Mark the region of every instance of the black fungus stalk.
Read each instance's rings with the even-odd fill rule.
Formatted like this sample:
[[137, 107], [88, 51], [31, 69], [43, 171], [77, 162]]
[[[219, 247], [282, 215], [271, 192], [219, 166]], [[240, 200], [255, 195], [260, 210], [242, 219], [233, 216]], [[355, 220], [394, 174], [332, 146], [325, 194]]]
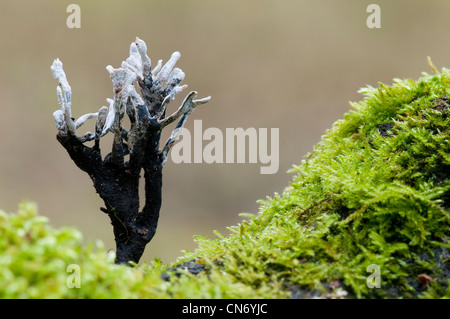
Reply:
[[[71, 112], [71, 90], [61, 63], [57, 58], [51, 67], [54, 77], [61, 84], [57, 88], [58, 103], [62, 107], [53, 114], [57, 124], [57, 139], [66, 150], [76, 165], [90, 176], [97, 192], [106, 205], [100, 209], [110, 217], [116, 244], [116, 263], [139, 262], [146, 246], [151, 240], [156, 232], [161, 204], [162, 170], [170, 151], [181, 131], [188, 117], [197, 106], [208, 102], [211, 97], [195, 100], [197, 92], [193, 91], [188, 94], [178, 109], [171, 116], [166, 116], [166, 107], [187, 85], [179, 86], [185, 76], [182, 70], [174, 67], [180, 56], [179, 52], [174, 52], [164, 67], [160, 60], [152, 71], [151, 62], [146, 53], [147, 49], [145, 42], [137, 38], [130, 46], [130, 55], [120, 68], [107, 67], [113, 83], [114, 99], [107, 99], [109, 107], [104, 106], [96, 113], [87, 114], [74, 121]], [[103, 159], [100, 147], [100, 139], [110, 132], [114, 135], [112, 150]], [[89, 132], [80, 137], [76, 136], [76, 130], [90, 118], [96, 118], [95, 133]], [[161, 149], [160, 144], [161, 131], [174, 121], [178, 122], [169, 138]], [[139, 183], [142, 172], [145, 183], [145, 201], [143, 209], [139, 211]], [[122, 125], [125, 113], [130, 120], [131, 125], [127, 130]], [[94, 140], [94, 147], [88, 147], [83, 143]], [[140, 95], [136, 90], [136, 85], [140, 90]], [[129, 154], [129, 160], [124, 159]]]

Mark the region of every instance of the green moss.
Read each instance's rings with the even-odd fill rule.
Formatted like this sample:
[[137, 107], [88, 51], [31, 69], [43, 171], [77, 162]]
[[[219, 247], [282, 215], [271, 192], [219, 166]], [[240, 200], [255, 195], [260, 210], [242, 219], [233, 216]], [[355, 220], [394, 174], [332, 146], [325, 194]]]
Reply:
[[[341, 288], [357, 298], [378, 297], [450, 297], [449, 281], [450, 215], [450, 101], [446, 98], [450, 87], [450, 70], [443, 69], [442, 74], [425, 75], [417, 81], [395, 79], [395, 85], [389, 86], [380, 83], [379, 88], [367, 88], [360, 91], [367, 96], [361, 103], [351, 103], [354, 110], [346, 114], [343, 120], [339, 120], [301, 164], [293, 169], [297, 174], [290, 186], [281, 196], [277, 195], [262, 202], [259, 214], [230, 229], [232, 235], [216, 240], [198, 239], [199, 248], [195, 255], [213, 256], [220, 255], [226, 266], [226, 271], [247, 285], [255, 287], [267, 282], [280, 283], [300, 291], [316, 289], [327, 294]], [[381, 288], [369, 288], [366, 283], [368, 275], [367, 267], [374, 264], [380, 267]], [[434, 280], [425, 287], [417, 277], [423, 273]]]
[[[262, 286], [256, 289], [244, 285], [228, 274], [218, 272], [196, 277], [188, 273], [180, 277], [172, 276], [169, 281], [163, 279], [162, 275], [167, 267], [156, 260], [150, 265], [137, 266], [133, 268], [121, 265], [115, 265], [113, 254], [107, 253], [101, 242], [91, 243], [83, 247], [81, 234], [77, 230], [70, 228], [55, 229], [49, 226], [45, 217], [39, 216], [35, 205], [31, 203], [21, 203], [18, 213], [10, 214], [0, 211], [0, 298], [168, 298], [260, 298], [273, 296], [278, 297], [287, 296], [284, 292], [275, 290], [275, 288]], [[75, 272], [68, 265], [77, 265], [79, 269], [79, 288], [73, 287]]]
[[[327, 132], [302, 163], [291, 170], [296, 174], [290, 185], [284, 192], [262, 201], [259, 214], [242, 214], [247, 219], [229, 229], [231, 234], [224, 236], [216, 231], [217, 239], [196, 237], [199, 249], [180, 258], [175, 265], [198, 257], [197, 263], [208, 264], [207, 270], [195, 276], [186, 272], [180, 276], [171, 275], [168, 281], [161, 276], [169, 268], [156, 260], [150, 265], [143, 265], [133, 268], [114, 265], [112, 256], [106, 252], [100, 243], [91, 243], [82, 248], [80, 233], [70, 228], [52, 229], [31, 204], [23, 204], [17, 214], [0, 213], [0, 298], [254, 298], [335, 297], [344, 296], [362, 298], [449, 298], [450, 204], [450, 101], [447, 97], [450, 86], [450, 71], [444, 68], [441, 73], [425, 74], [417, 81], [395, 79], [393, 86], [381, 85], [360, 90], [366, 97], [361, 103], [350, 103], [353, 108]], [[81, 288], [67, 288], [68, 264], [79, 264], [81, 272]], [[380, 271], [380, 288], [368, 288], [369, 265], [376, 265]]]

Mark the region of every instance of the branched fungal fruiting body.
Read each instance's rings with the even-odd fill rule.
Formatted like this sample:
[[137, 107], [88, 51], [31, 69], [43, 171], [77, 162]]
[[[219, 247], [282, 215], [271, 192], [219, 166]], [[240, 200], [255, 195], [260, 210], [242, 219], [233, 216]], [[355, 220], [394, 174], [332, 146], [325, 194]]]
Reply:
[[[114, 99], [106, 99], [109, 105], [101, 107], [97, 113], [86, 114], [74, 121], [71, 110], [71, 89], [64, 72], [62, 62], [56, 59], [51, 67], [54, 78], [58, 80], [57, 95], [61, 108], [53, 113], [57, 126], [57, 138], [79, 168], [89, 174], [96, 190], [105, 203], [101, 210], [110, 216], [116, 243], [116, 263], [138, 262], [144, 251], [146, 245], [153, 237], [156, 231], [161, 203], [162, 169], [170, 151], [181, 131], [188, 117], [197, 106], [208, 102], [211, 98], [195, 99], [198, 93], [193, 91], [188, 94], [180, 106], [173, 114], [166, 116], [166, 107], [187, 85], [180, 85], [185, 76], [182, 70], [174, 67], [180, 56], [180, 52], [175, 52], [163, 67], [161, 59], [155, 68], [151, 71], [151, 61], [147, 55], [146, 43], [137, 37], [130, 47], [130, 55], [122, 64], [120, 68], [107, 67], [113, 83]], [[114, 135], [111, 152], [102, 159], [100, 147], [100, 139], [110, 132]], [[177, 125], [161, 150], [159, 145], [162, 129], [178, 119]], [[139, 180], [142, 169], [144, 171], [145, 187], [145, 206], [139, 212]], [[78, 137], [77, 130], [90, 118], [96, 118], [95, 130]], [[131, 124], [128, 130], [122, 125], [125, 114], [129, 117]], [[94, 147], [87, 147], [84, 142], [95, 140]], [[141, 90], [140, 95], [136, 90], [135, 85]], [[125, 161], [125, 155], [129, 155], [129, 160]]]

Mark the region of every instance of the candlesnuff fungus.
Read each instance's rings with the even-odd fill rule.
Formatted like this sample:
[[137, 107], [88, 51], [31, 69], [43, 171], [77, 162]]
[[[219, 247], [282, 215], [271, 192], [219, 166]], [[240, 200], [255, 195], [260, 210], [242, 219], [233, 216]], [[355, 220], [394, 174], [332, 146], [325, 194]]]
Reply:
[[[57, 126], [57, 139], [69, 154], [71, 158], [79, 168], [89, 174], [96, 190], [106, 205], [100, 209], [110, 217], [116, 242], [116, 263], [138, 262], [144, 251], [146, 245], [153, 237], [156, 231], [161, 203], [162, 169], [171, 148], [180, 134], [188, 117], [198, 105], [207, 103], [211, 98], [195, 99], [198, 93], [193, 91], [188, 94], [178, 109], [171, 116], [166, 116], [166, 107], [187, 85], [180, 85], [186, 75], [182, 70], [174, 67], [180, 56], [180, 52], [175, 52], [163, 67], [161, 59], [152, 71], [151, 61], [147, 54], [146, 43], [137, 37], [130, 47], [130, 55], [122, 64], [120, 68], [107, 67], [113, 83], [114, 99], [106, 99], [109, 105], [101, 107], [97, 113], [86, 114], [74, 121], [71, 112], [71, 88], [68, 82], [60, 60], [56, 58], [51, 67], [53, 76], [60, 84], [57, 88], [57, 97], [61, 108], [53, 113]], [[114, 134], [111, 152], [102, 159], [99, 139], [110, 132]], [[161, 150], [159, 146], [162, 129], [178, 119], [177, 125]], [[87, 120], [96, 117], [95, 131], [87, 133], [80, 137], [76, 135], [77, 131]], [[141, 170], [144, 170], [145, 188], [145, 206], [139, 212], [139, 183]], [[123, 127], [123, 119], [126, 112], [131, 124], [128, 130]], [[94, 140], [94, 147], [88, 147], [83, 143]], [[136, 91], [135, 85], [140, 88], [141, 94]], [[129, 160], [124, 159], [129, 154]]]

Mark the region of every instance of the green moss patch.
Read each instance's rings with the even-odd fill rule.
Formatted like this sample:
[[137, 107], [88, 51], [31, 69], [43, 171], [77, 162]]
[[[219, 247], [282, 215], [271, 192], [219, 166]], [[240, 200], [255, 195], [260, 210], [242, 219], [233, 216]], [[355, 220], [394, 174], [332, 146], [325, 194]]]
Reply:
[[286, 294], [271, 287], [267, 287], [254, 289], [239, 282], [229, 274], [218, 272], [208, 273], [204, 271], [202, 275], [195, 276], [186, 271], [180, 271], [182, 276], [170, 276], [167, 281], [166, 266], [155, 260], [152, 264], [132, 267], [114, 264], [114, 254], [106, 252], [101, 242], [92, 242], [87, 245], [82, 245], [82, 236], [77, 230], [70, 228], [55, 229], [48, 225], [48, 219], [38, 215], [36, 205], [22, 202], [17, 213], [10, 214], [0, 211], [0, 299], [9, 298], [175, 298], [262, 298], [287, 296]]
[[[224, 262], [226, 271], [247, 285], [255, 287], [268, 283], [281, 284], [299, 297], [310, 297], [313, 290], [317, 296], [345, 296], [362, 298], [399, 297], [450, 297], [449, 279], [450, 217], [450, 125], [449, 108], [450, 70], [443, 69], [442, 74], [425, 75], [417, 81], [395, 79], [395, 85], [389, 86], [380, 83], [378, 88], [367, 88], [360, 90], [366, 97], [361, 103], [350, 103], [353, 108], [326, 133], [321, 141], [300, 165], [293, 168], [297, 174], [290, 186], [284, 193], [262, 201], [259, 214], [230, 229], [232, 235], [215, 240], [197, 238], [200, 247], [195, 256], [204, 255], [207, 259], [217, 255]], [[372, 273], [370, 264], [379, 268], [380, 288], [369, 288], [368, 278]]]

